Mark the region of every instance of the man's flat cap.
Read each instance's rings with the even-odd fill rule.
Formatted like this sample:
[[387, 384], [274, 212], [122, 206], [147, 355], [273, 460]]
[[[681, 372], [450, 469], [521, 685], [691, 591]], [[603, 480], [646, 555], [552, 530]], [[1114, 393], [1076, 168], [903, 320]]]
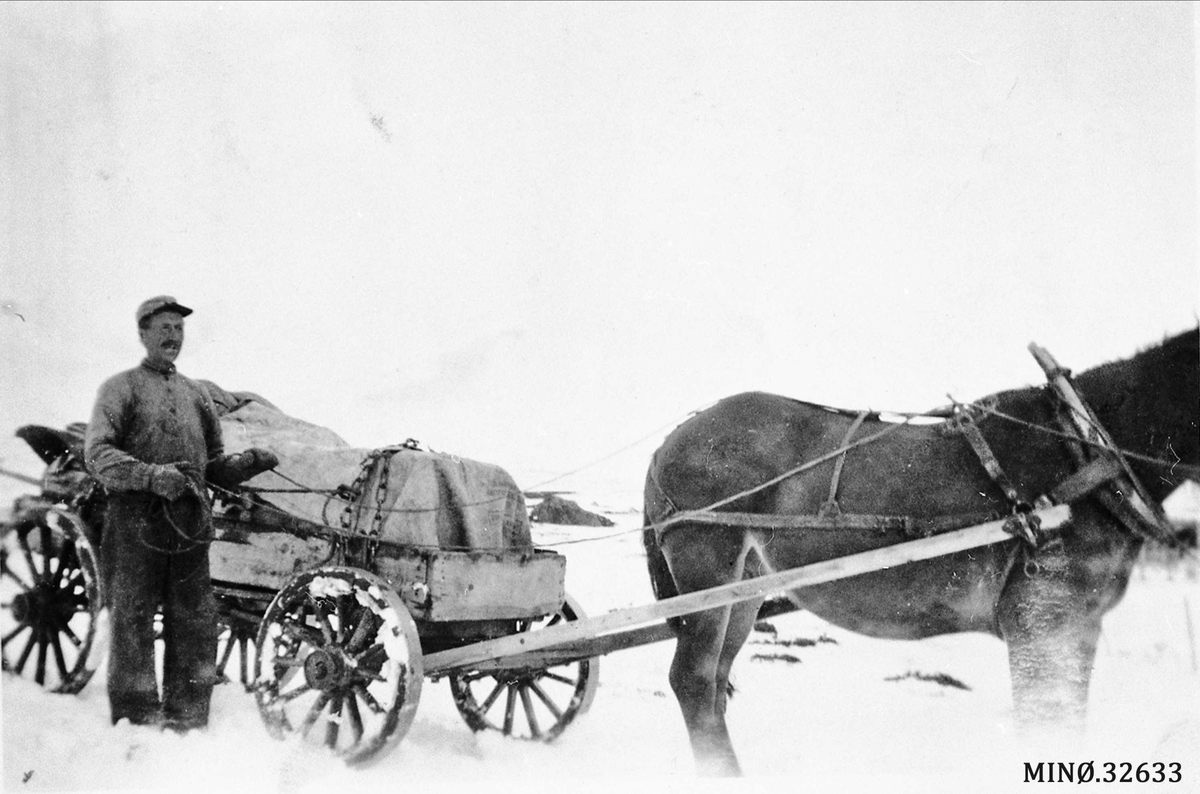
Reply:
[[164, 295], [151, 298], [143, 302], [137, 309], [136, 317], [139, 324], [145, 319], [155, 314], [165, 311], [172, 311], [184, 316], [190, 315], [193, 310], [178, 303], [174, 297]]

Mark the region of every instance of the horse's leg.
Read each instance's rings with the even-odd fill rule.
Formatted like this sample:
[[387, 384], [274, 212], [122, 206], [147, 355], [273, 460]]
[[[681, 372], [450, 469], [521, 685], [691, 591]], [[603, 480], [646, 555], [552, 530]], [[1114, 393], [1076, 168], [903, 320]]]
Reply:
[[[677, 643], [669, 677], [687, 728], [698, 771], [703, 775], [736, 776], [742, 773], [726, 727], [724, 711], [730, 659], [721, 675], [723, 656], [728, 641], [737, 638], [727, 633], [732, 607], [726, 606], [684, 616], [679, 623]], [[683, 542], [664, 548], [680, 594], [722, 585], [739, 579], [744, 558], [742, 533], [706, 528], [680, 527], [676, 532], [691, 533]], [[736, 643], [739, 648], [744, 636]]]
[[734, 661], [750, 634], [757, 619], [758, 611], [765, 599], [758, 598], [751, 601], [738, 603], [731, 606], [726, 629], [726, 633], [717, 668], [717, 712], [723, 716], [726, 710], [726, 703], [731, 690], [729, 683], [730, 673]]
[[1017, 569], [1003, 594], [997, 618], [1001, 634], [1007, 644], [1015, 714], [1019, 729], [1024, 733], [1052, 730], [1080, 735], [1085, 726], [1088, 691], [1096, 649], [1101, 629], [1101, 610], [1086, 607], [1089, 594], [1073, 586], [1067, 559], [1061, 548], [1049, 553], [1037, 553], [1037, 569]]

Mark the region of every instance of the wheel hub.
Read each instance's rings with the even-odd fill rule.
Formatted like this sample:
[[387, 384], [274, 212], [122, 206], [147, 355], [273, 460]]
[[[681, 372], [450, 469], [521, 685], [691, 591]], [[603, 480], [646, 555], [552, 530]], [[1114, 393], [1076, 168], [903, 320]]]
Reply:
[[333, 689], [341, 683], [346, 674], [347, 668], [346, 660], [341, 652], [336, 650], [318, 649], [311, 652], [304, 662], [304, 669], [307, 683], [315, 689], [324, 690]]
[[39, 624], [45, 622], [66, 623], [74, 612], [74, 607], [67, 598], [63, 598], [55, 589], [44, 585], [40, 585], [33, 589], [16, 594], [12, 599], [10, 609], [12, 617], [21, 624]]
[[11, 602], [10, 610], [13, 617], [18, 623], [27, 624], [35, 622], [41, 611], [40, 599], [32, 592], [23, 592], [14, 596]]

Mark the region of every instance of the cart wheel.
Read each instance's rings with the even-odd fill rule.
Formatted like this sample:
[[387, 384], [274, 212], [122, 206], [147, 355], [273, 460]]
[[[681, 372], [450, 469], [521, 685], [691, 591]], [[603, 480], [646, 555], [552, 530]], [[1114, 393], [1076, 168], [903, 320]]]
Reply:
[[[221, 679], [220, 684], [237, 680], [247, 692], [253, 691], [253, 664], [257, 656], [258, 619], [252, 617], [239, 607], [236, 602], [228, 603], [220, 597], [217, 601], [222, 608], [219, 624], [216, 670]], [[236, 653], [237, 677], [233, 678], [231, 668]]]
[[[599, 657], [546, 668], [462, 673], [448, 676], [455, 703], [461, 715], [472, 731], [495, 730], [516, 738], [549, 742], [559, 736], [575, 717], [585, 712], [591, 705], [598, 685]], [[535, 631], [553, 626], [564, 620], [575, 621], [587, 616], [570, 595], [557, 612], [540, 620], [523, 622], [522, 631]]]
[[103, 604], [97, 560], [79, 517], [65, 510], [47, 509], [35, 518], [22, 522], [5, 534], [0, 545], [0, 629], [3, 670], [30, 679], [52, 692], [77, 694], [90, 680], [96, 665], [87, 666], [96, 637], [98, 617]]
[[378, 576], [353, 568], [331, 566], [296, 575], [271, 603], [259, 626], [254, 690], [262, 718], [271, 736], [282, 739], [294, 734], [330, 750], [350, 764], [365, 763], [394, 746], [405, 735], [415, 715], [423, 680], [423, 665], [417, 627], [398, 596]]

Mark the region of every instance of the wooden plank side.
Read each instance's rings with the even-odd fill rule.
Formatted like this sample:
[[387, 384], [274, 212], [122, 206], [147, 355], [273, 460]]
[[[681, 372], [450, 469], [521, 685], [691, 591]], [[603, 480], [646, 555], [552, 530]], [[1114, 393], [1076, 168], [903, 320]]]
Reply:
[[243, 532], [221, 534], [211, 543], [209, 555], [211, 577], [214, 581], [279, 590], [296, 574], [323, 564], [328, 560], [331, 550], [330, 541], [317, 538], [301, 538], [285, 532]]
[[[646, 624], [768, 595], [774, 592], [822, 583], [1014, 539], [1004, 528], [1005, 520], [999, 520], [928, 538], [906, 542], [735, 583], [671, 598], [641, 607], [613, 611], [600, 616], [431, 654], [424, 658], [425, 675], [436, 676], [452, 670], [472, 669], [472, 664], [565, 645]], [[1041, 520], [1043, 529], [1055, 529], [1070, 519], [1070, 506], [1061, 505], [1034, 512]]]
[[390, 548], [381, 546], [375, 558], [375, 573], [383, 578], [397, 594], [408, 609], [412, 617], [417, 620], [428, 620], [431, 606], [430, 590], [427, 584], [428, 576], [429, 555], [423, 552], [400, 547]]
[[468, 620], [533, 617], [553, 613], [561, 606], [565, 598], [565, 558], [555, 553], [540, 553], [529, 556], [522, 555], [467, 552], [463, 553], [438, 553], [431, 557], [427, 583], [432, 597], [428, 618], [433, 621]]
[[565, 557], [550, 551], [459, 551], [381, 546], [375, 559], [376, 572], [395, 590], [415, 619], [436, 622], [530, 618], [554, 613], [565, 600]]

